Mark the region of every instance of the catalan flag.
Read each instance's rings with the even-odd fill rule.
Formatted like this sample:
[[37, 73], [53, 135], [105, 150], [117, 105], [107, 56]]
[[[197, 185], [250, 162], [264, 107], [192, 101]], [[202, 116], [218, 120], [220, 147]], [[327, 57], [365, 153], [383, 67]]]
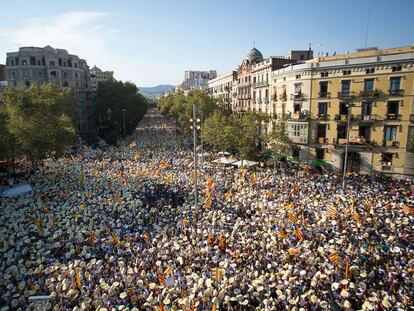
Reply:
[[137, 145], [135, 141], [133, 141], [130, 145], [131, 148], [133, 148], [137, 147]]
[[338, 212], [336, 208], [332, 205], [331, 205], [327, 207], [327, 213], [326, 211], [327, 216], [332, 218], [336, 217], [336, 216]]
[[294, 231], [295, 236], [300, 240], [304, 238], [304, 236], [300, 229], [297, 227]]
[[207, 245], [211, 245], [211, 244], [213, 240], [213, 238], [211, 234], [209, 233], [208, 232], [207, 241]]
[[296, 223], [298, 220], [298, 219], [294, 214], [290, 213], [288, 213], [288, 218], [292, 223]]
[[347, 259], [346, 262], [345, 273], [345, 277], [346, 279], [350, 278], [351, 274], [350, 269], [349, 259]]
[[76, 285], [80, 291], [81, 288], [81, 283], [79, 271], [77, 268], [75, 272]]
[[166, 161], [162, 161], [159, 168], [162, 170], [163, 169], [165, 169], [169, 167], [171, 165]]
[[332, 264], [333, 263], [334, 265], [338, 265], [340, 261], [340, 258], [338, 253], [336, 252], [332, 252], [334, 253], [331, 253], [328, 257]]
[[189, 311], [195, 311], [195, 305], [193, 301], [190, 303], [190, 306]]
[[112, 240], [114, 244], [114, 245], [118, 247], [120, 245], [120, 241], [118, 237], [113, 233], [111, 234], [112, 236]]
[[271, 198], [273, 195], [273, 193], [269, 190], [265, 192], [265, 195], [269, 198]]
[[213, 186], [213, 180], [211, 177], [207, 179], [207, 188], [212, 188]]
[[173, 272], [173, 267], [172, 266], [168, 266], [164, 273], [167, 275], [171, 275]]
[[281, 238], [283, 239], [287, 239], [288, 237], [286, 233], [281, 229], [277, 229], [276, 231], [276, 235]]
[[212, 204], [212, 200], [211, 198], [207, 198], [204, 202], [204, 207], [207, 209], [211, 208]]
[[231, 188], [225, 193], [225, 197], [227, 201], [231, 201], [232, 197], [232, 188]]
[[217, 311], [217, 306], [215, 302], [212, 307], [212, 311]]
[[295, 248], [289, 248], [288, 251], [289, 254], [292, 255], [296, 255], [300, 253], [300, 250]]
[[166, 181], [168, 183], [172, 183], [173, 181], [173, 175], [171, 174], [167, 176]]
[[183, 221], [183, 225], [186, 226], [189, 224], [189, 220], [186, 218], [184, 218]]
[[162, 273], [158, 273], [158, 280], [161, 286], [162, 285], [165, 283], [165, 279], [163, 274]]
[[150, 237], [149, 233], [146, 231], [144, 231], [142, 235], [144, 239], [149, 239]]
[[187, 297], [187, 293], [186, 290], [182, 289], [181, 292], [181, 298], [184, 299]]
[[354, 221], [359, 222], [361, 221], [359, 214], [358, 215], [357, 211], [354, 211], [353, 216]]
[[256, 173], [255, 172], [250, 176], [249, 181], [251, 185], [256, 183]]

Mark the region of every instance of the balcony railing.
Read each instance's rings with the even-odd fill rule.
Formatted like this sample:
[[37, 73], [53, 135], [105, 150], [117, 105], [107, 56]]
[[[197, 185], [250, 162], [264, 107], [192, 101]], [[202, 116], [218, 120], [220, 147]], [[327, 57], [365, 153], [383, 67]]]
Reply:
[[338, 92], [337, 95], [338, 99], [345, 100], [351, 100], [355, 98], [355, 93], [351, 91], [347, 91], [349, 92]]
[[348, 114], [336, 114], [334, 118], [335, 121], [347, 121], [348, 119]]
[[320, 92], [318, 93], [319, 97], [320, 98], [330, 98], [331, 94], [330, 92]]
[[269, 85], [269, 82], [267, 81], [262, 81], [254, 83], [253, 84], [253, 88], [261, 87], [265, 87]]
[[329, 115], [327, 114], [320, 114], [317, 116], [317, 120], [322, 121], [328, 121], [329, 119]]
[[399, 143], [398, 141], [389, 140], [387, 141], [383, 141], [383, 147], [392, 148], [398, 148], [400, 144]]
[[393, 120], [400, 121], [402, 116], [400, 115], [402, 114], [396, 114], [388, 113], [386, 116], [386, 120]]
[[388, 95], [391, 96], [404, 96], [404, 90], [402, 89], [391, 89], [389, 90], [388, 91]]
[[290, 99], [293, 100], [303, 100], [303, 95], [300, 91], [299, 93], [294, 93], [290, 95]]
[[251, 86], [251, 82], [241, 82], [237, 84], [237, 87], [244, 87]]
[[378, 98], [381, 94], [382, 93], [378, 90], [364, 90], [359, 93], [359, 97], [363, 99], [373, 99]]

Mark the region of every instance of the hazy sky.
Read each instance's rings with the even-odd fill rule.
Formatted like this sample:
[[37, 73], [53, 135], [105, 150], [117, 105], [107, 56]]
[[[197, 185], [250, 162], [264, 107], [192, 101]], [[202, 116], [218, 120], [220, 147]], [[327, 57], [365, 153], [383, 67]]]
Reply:
[[202, 70], [216, 69], [219, 74], [236, 68], [253, 45], [253, 41], [265, 57], [283, 55], [290, 49], [307, 49], [310, 42], [315, 52], [341, 53], [365, 46], [368, 13], [370, 8], [370, 18], [368, 36], [368, 45], [383, 48], [414, 44], [414, 0], [347, 0], [302, 0], [298, 1], [230, 0], [175, 0], [121, 1], [88, 0], [52, 1], [2, 1], [0, 8], [0, 64], [5, 62], [6, 52], [17, 51], [20, 46], [51, 46], [64, 49], [85, 59], [91, 67], [95, 64], [103, 70], [113, 70], [117, 79], [134, 81], [138, 86], [150, 86], [158, 84], [179, 84], [183, 79], [185, 69]]

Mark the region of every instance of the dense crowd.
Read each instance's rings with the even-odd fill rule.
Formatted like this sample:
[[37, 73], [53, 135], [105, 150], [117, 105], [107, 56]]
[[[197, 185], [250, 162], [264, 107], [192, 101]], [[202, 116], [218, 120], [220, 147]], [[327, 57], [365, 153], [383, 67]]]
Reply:
[[[257, 168], [243, 169], [212, 164], [210, 159], [204, 159], [200, 176], [193, 176], [192, 141], [184, 138], [170, 121], [161, 116], [156, 109], [150, 109], [137, 128], [134, 141], [121, 147], [106, 150], [99, 156], [81, 155], [46, 161], [46, 169], [27, 178], [35, 192], [11, 199], [2, 198], [0, 206], [0, 310], [24, 310], [35, 306], [27, 301], [29, 296], [51, 295], [53, 299], [42, 307], [48, 310], [219, 310], [361, 310], [406, 310], [412, 307], [414, 262], [413, 225], [414, 190], [412, 182], [375, 176], [349, 175], [346, 188], [341, 188], [341, 178], [336, 172], [315, 173], [304, 167], [281, 164], [275, 169]], [[194, 206], [193, 178], [199, 181], [199, 206]]]

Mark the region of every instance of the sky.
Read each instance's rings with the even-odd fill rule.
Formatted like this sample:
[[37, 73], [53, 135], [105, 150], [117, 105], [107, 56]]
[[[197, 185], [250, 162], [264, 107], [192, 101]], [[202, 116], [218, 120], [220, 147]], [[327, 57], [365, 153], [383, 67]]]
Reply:
[[216, 70], [220, 74], [236, 69], [253, 45], [262, 52], [264, 57], [283, 55], [290, 50], [307, 49], [310, 43], [315, 53], [342, 53], [366, 46], [367, 24], [368, 28], [367, 45], [387, 48], [414, 44], [414, 19], [412, 15], [414, 8], [414, 0], [292, 0], [288, 1], [272, 0], [130, 0], [73, 0], [67, 1], [43, 0], [39, 1], [1, 1], [0, 25], [0, 63], [5, 63], [6, 53], [16, 51], [22, 46], [50, 46], [64, 49], [85, 59], [90, 67], [96, 65], [102, 69], [114, 71], [115, 79], [133, 82], [139, 86], [152, 86], [160, 84], [178, 84], [182, 82], [185, 70]]

